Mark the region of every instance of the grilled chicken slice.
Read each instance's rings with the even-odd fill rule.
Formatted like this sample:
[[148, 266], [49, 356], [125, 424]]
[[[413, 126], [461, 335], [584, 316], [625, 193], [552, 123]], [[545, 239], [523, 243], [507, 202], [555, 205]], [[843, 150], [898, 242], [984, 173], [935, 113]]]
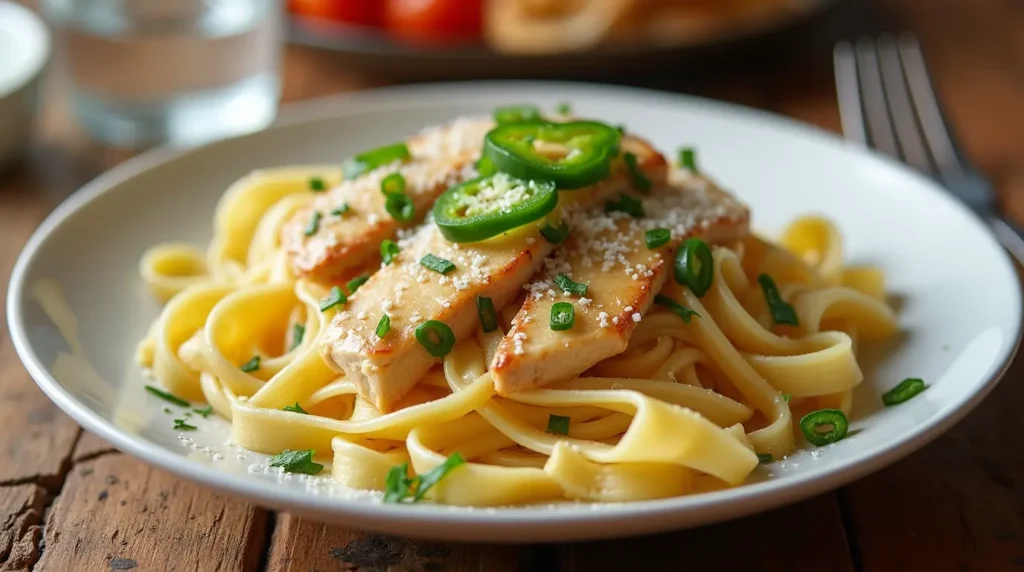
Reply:
[[[546, 260], [542, 272], [527, 285], [527, 298], [497, 350], [490, 368], [498, 392], [505, 395], [572, 378], [604, 359], [625, 351], [630, 335], [667, 279], [671, 278], [675, 250], [683, 239], [696, 236], [711, 242], [722, 242], [740, 238], [748, 232], [749, 213], [746, 208], [707, 179], [680, 172], [673, 173], [669, 185], [655, 186], [650, 195], [640, 196], [646, 216], [638, 219], [620, 212], [576, 212], [570, 218], [571, 235], [562, 248]], [[551, 307], [558, 302], [569, 302], [574, 306], [575, 320], [571, 330], [553, 331], [550, 327]], [[645, 231], [655, 228], [671, 229], [671, 242], [654, 250], [645, 246]], [[554, 282], [559, 273], [588, 286], [586, 294], [581, 296], [563, 290]]]
[[[348, 275], [354, 267], [372, 258], [382, 240], [393, 237], [402, 225], [388, 214], [385, 208], [386, 199], [380, 188], [382, 179], [395, 172], [401, 172], [406, 181], [406, 193], [414, 204], [415, 218], [409, 224], [421, 221], [437, 197], [451, 186], [475, 176], [474, 162], [479, 155], [484, 136], [494, 125], [490, 118], [460, 118], [446, 125], [429, 128], [410, 138], [407, 143], [412, 159], [402, 164], [382, 167], [354, 179], [345, 181], [317, 197], [310, 207], [299, 210], [282, 229], [282, 237], [291, 267], [296, 274], [320, 282], [326, 282]], [[348, 205], [347, 213], [337, 212], [342, 205]]]
[[[437, 320], [449, 325], [458, 340], [468, 336], [478, 325], [477, 296], [490, 297], [498, 310], [518, 295], [523, 285], [540, 269], [544, 259], [556, 247], [540, 235], [541, 220], [488, 240], [474, 243], [458, 244], [448, 242], [434, 224], [428, 223], [412, 236], [400, 241], [402, 251], [395, 261], [376, 272], [349, 301], [346, 308], [335, 316], [325, 333], [321, 348], [325, 360], [357, 385], [361, 396], [382, 411], [390, 411], [436, 361], [415, 338], [415, 329], [427, 320]], [[551, 216], [568, 216], [571, 211], [590, 210], [610, 197], [617, 196], [631, 187], [631, 180], [625, 165], [617, 160], [611, 176], [594, 186], [560, 193], [559, 204]], [[627, 136], [622, 142], [623, 149], [636, 155], [640, 166], [652, 181], [663, 184], [668, 173], [665, 159], [647, 143]], [[456, 268], [443, 276], [420, 265], [419, 260], [428, 253], [452, 262]], [[391, 330], [381, 339], [375, 335], [375, 328], [383, 313], [390, 317]]]

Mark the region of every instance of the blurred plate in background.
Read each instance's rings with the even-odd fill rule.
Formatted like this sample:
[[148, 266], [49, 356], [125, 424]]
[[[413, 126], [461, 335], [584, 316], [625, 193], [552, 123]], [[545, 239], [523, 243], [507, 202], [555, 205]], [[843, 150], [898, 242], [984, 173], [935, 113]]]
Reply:
[[378, 72], [411, 76], [516, 76], [579, 77], [664, 70], [664, 64], [732, 48], [792, 30], [838, 4], [841, 0], [383, 0], [375, 3], [362, 0], [289, 0], [289, 36], [293, 43], [336, 51], [348, 64]]

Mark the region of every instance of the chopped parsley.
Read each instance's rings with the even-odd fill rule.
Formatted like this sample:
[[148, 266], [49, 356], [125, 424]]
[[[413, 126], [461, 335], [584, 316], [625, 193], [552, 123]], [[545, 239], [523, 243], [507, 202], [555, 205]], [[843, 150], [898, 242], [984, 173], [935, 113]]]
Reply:
[[283, 411], [294, 412], [292, 413], [308, 414], [308, 412], [302, 408], [300, 404], [297, 402], [293, 405], [289, 405], [282, 408]]
[[177, 430], [188, 431], [192, 431], [197, 429], [197, 427], [186, 422], [186, 420], [178, 418], [173, 420], [174, 424], [173, 429]]
[[347, 298], [339, 286], [334, 286], [330, 291], [329, 295], [323, 299], [320, 300], [319, 305], [319, 309], [323, 312], [333, 307], [345, 304], [347, 302]]
[[308, 182], [309, 189], [314, 192], [322, 192], [326, 189], [326, 185], [324, 181], [321, 177], [311, 177]]
[[465, 464], [465, 460], [460, 453], [454, 452], [441, 464], [426, 473], [410, 478], [408, 474], [408, 463], [402, 463], [391, 468], [386, 476], [384, 502], [397, 503], [409, 498], [413, 503], [421, 500], [429, 490], [458, 467]]
[[213, 411], [213, 406], [208, 404], [204, 407], [200, 408], [193, 408], [193, 411], [204, 418], [207, 418]]
[[261, 360], [261, 356], [257, 355], [252, 357], [249, 361], [244, 364], [240, 366], [241, 371], [249, 373], [259, 370]]
[[322, 464], [316, 463], [312, 460], [316, 450], [310, 449], [308, 450], [286, 450], [274, 456], [270, 462], [270, 466], [283, 468], [284, 472], [314, 475], [322, 471], [324, 467]]

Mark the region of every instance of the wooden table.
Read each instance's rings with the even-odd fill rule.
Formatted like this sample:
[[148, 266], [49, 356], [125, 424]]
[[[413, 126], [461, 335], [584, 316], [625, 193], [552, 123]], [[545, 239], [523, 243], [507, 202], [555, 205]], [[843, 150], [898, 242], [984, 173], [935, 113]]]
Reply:
[[[0, 570], [304, 570], [590, 570], [605, 569], [876, 570], [973, 571], [1024, 570], [1024, 423], [1024, 363], [1019, 359], [993, 394], [956, 428], [911, 457], [838, 491], [754, 517], [700, 529], [626, 540], [554, 545], [514, 546], [433, 543], [388, 537], [312, 522], [214, 493], [143, 464], [81, 430], [39, 391], [18, 361], [5, 328], [0, 332]], [[917, 31], [932, 62], [937, 83], [967, 151], [1000, 188], [1009, 210], [1024, 219], [1024, 5], [1015, 0], [876, 0], [889, 20]], [[5, 294], [7, 277], [21, 245], [48, 211], [78, 186], [130, 154], [101, 148], [76, 136], [67, 115], [48, 105], [30, 161], [0, 175], [0, 294]], [[679, 89], [772, 110], [836, 130], [839, 126], [826, 44], [813, 49], [781, 49], [729, 73], [698, 77], [681, 86], [678, 78], [660, 82]], [[339, 66], [330, 56], [292, 47], [287, 54], [286, 101], [379, 84]]]

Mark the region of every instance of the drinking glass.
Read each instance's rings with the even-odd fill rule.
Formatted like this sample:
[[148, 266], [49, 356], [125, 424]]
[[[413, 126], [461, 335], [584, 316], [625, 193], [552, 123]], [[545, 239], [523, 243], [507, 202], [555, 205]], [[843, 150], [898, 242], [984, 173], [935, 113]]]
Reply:
[[76, 117], [91, 136], [118, 146], [142, 146], [165, 142], [188, 145], [260, 129], [270, 123], [276, 114], [280, 90], [280, 69], [283, 14], [282, 0], [42, 0], [43, 11], [53, 28], [60, 59], [67, 72], [70, 101]]

